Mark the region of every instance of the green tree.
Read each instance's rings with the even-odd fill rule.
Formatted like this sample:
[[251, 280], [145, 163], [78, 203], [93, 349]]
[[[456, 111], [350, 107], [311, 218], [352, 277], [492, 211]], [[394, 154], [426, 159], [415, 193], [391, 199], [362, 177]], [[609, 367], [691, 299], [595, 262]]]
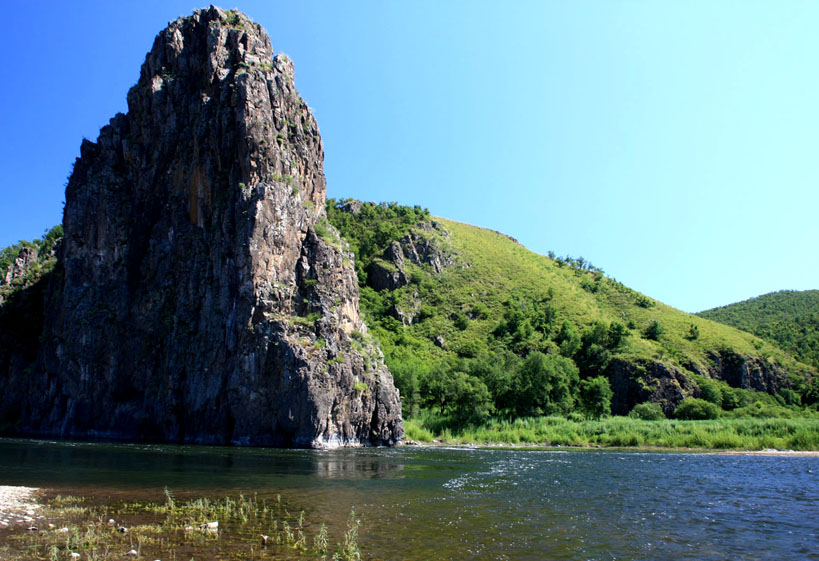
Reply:
[[466, 422], [483, 420], [494, 412], [494, 408], [488, 388], [481, 380], [458, 369], [442, 365], [425, 376], [421, 384], [422, 401], [425, 406], [436, 406], [441, 414], [451, 414], [457, 422]]
[[515, 409], [519, 415], [567, 413], [571, 411], [573, 406], [573, 393], [578, 381], [578, 369], [572, 361], [561, 356], [549, 355], [538, 352], [533, 352], [528, 355], [520, 365], [515, 374], [513, 385], [515, 396]]
[[559, 346], [561, 355], [568, 358], [572, 358], [581, 347], [581, 338], [573, 324], [567, 320], [564, 320], [555, 341]]
[[590, 326], [585, 330], [581, 339], [581, 346], [574, 358], [582, 377], [587, 378], [602, 375], [610, 362], [611, 354], [607, 347], [609, 343], [609, 326], [603, 322], [597, 321]]
[[611, 348], [617, 348], [623, 343], [628, 335], [628, 331], [625, 325], [614, 320], [609, 326], [607, 336], [608, 346]]
[[699, 397], [704, 400], [719, 406], [721, 407], [723, 402], [723, 393], [719, 383], [711, 379], [701, 377], [697, 377], [696, 382], [699, 388]]
[[602, 376], [592, 378], [580, 381], [578, 399], [580, 407], [587, 417], [597, 419], [603, 416], [610, 414], [610, 407], [613, 394], [609, 381], [606, 377]]
[[696, 398], [686, 398], [677, 407], [674, 412], [674, 418], [686, 420], [706, 420], [719, 418], [720, 413], [720, 408], [714, 404], [705, 400]]
[[658, 320], [653, 320], [648, 326], [644, 332], [645, 338], [656, 341], [658, 341], [664, 330], [663, 330], [662, 326]]

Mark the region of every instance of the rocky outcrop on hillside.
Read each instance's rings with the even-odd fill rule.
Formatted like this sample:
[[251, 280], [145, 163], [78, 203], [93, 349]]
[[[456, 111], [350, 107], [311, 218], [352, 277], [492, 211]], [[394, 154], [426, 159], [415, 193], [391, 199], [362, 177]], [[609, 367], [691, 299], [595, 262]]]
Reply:
[[2, 278], [0, 278], [0, 284], [10, 285], [16, 280], [21, 279], [26, 275], [31, 265], [38, 261], [38, 253], [37, 249], [28, 247], [23, 247], [7, 269]]
[[638, 403], [650, 401], [659, 403], [667, 415], [671, 414], [685, 397], [700, 397], [700, 389], [692, 378], [691, 373], [726, 382], [731, 387], [764, 392], [774, 395], [790, 386], [786, 369], [774, 362], [767, 361], [726, 350], [709, 355], [711, 363], [704, 369], [692, 364], [687, 365], [686, 369], [671, 366], [655, 361], [650, 362], [632, 361], [616, 358], [608, 365], [607, 373], [614, 393], [611, 406], [613, 414], [625, 415]]
[[322, 145], [314, 115], [295, 90], [293, 63], [283, 54], [276, 55], [264, 30], [241, 13], [212, 7], [171, 23], [157, 38], [128, 97], [128, 113], [115, 116], [94, 142], [84, 141], [66, 190], [63, 251], [49, 289], [43, 339], [34, 373], [14, 374], [9, 382], [22, 389], [17, 433], [66, 437], [95, 437], [222, 444], [293, 446], [379, 445], [396, 443], [403, 435], [400, 399], [378, 348], [370, 339], [358, 312], [358, 290], [350, 252], [326, 220]]
[[709, 354], [712, 365], [708, 370], [707, 376], [727, 382], [730, 386], [774, 394], [790, 386], [786, 370], [775, 362], [763, 360], [758, 357], [750, 357], [728, 350], [723, 350]]
[[[368, 271], [368, 280], [370, 285], [377, 290], [395, 290], [410, 283], [411, 275], [407, 272], [406, 262], [426, 269], [435, 274], [441, 273], [455, 262], [455, 257], [453, 253], [448, 247], [449, 232], [437, 221], [425, 221], [419, 223], [400, 239], [392, 241], [385, 251], [381, 259], [374, 259]], [[355, 212], [353, 207], [349, 212]]]

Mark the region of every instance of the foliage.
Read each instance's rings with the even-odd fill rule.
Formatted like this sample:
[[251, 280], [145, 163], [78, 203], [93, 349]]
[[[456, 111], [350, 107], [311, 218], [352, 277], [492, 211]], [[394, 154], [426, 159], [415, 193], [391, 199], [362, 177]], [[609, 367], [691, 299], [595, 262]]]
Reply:
[[613, 395], [608, 379], [602, 376], [583, 380], [580, 383], [578, 398], [580, 408], [588, 418], [598, 419], [609, 414], [611, 402]]
[[[58, 225], [46, 231], [42, 238], [38, 238], [31, 241], [22, 240], [16, 244], [0, 249], [0, 303], [3, 297], [33, 284], [52, 271], [56, 262], [55, 254], [57, 245], [63, 238], [63, 225]], [[37, 251], [37, 258], [22, 277], [13, 281], [10, 285], [3, 285], [3, 279], [23, 248], [30, 248]]]
[[781, 291], [768, 294], [737, 303], [701, 312], [698, 316], [733, 326], [753, 334], [792, 353], [801, 361], [819, 368], [819, 289], [806, 291]]
[[659, 341], [660, 337], [663, 332], [663, 328], [661, 324], [658, 320], [652, 320], [647, 327], [644, 333], [645, 337], [650, 340]]
[[547, 355], [540, 352], [534, 352], [529, 354], [516, 371], [512, 381], [512, 391], [515, 396], [515, 412], [519, 415], [567, 413], [573, 409], [575, 388], [578, 382], [578, 370], [572, 361], [558, 355]]
[[645, 402], [635, 405], [629, 414], [629, 417], [649, 421], [660, 420], [667, 419], [659, 403], [651, 402]]
[[695, 398], [685, 398], [677, 407], [674, 412], [674, 418], [686, 420], [702, 420], [715, 419], [720, 416], [720, 410], [718, 406], [706, 400]]
[[373, 259], [379, 257], [391, 242], [404, 236], [412, 226], [430, 217], [429, 211], [418, 206], [413, 207], [403, 206], [396, 203], [363, 203], [356, 214], [344, 210], [345, 205], [352, 203], [352, 199], [338, 200], [332, 198], [327, 200], [326, 207], [328, 219], [350, 245], [351, 250], [356, 254], [356, 270], [361, 285], [366, 285], [367, 271]]
[[710, 449], [739, 449], [754, 450], [767, 449], [819, 450], [819, 415], [788, 418], [724, 417], [713, 420], [686, 420], [668, 419], [648, 420], [614, 416], [599, 420], [577, 420], [555, 416], [523, 417], [514, 418], [494, 417], [481, 424], [457, 426], [446, 417], [427, 411], [408, 419], [407, 423], [417, 440], [437, 440], [453, 444], [482, 444], [505, 443], [544, 446], [590, 446], [691, 448]]
[[[177, 499], [166, 489], [164, 502], [111, 502], [107, 504], [76, 497], [57, 497], [38, 509], [38, 528], [28, 532], [21, 528], [13, 530], [0, 548], [0, 558], [15, 561], [38, 559], [85, 559], [99, 561], [113, 561], [127, 558], [150, 559], [212, 559], [215, 551], [228, 551], [230, 559], [257, 559], [264, 558], [327, 561], [330, 550], [330, 533], [326, 524], [310, 524], [303, 511], [294, 510], [277, 495], [273, 501], [247, 496], [203, 497], [186, 500]], [[332, 554], [332, 560], [359, 561], [362, 555], [359, 539], [360, 522], [353, 507], [350, 513], [345, 531]], [[116, 519], [116, 524], [107, 522], [111, 518]]]

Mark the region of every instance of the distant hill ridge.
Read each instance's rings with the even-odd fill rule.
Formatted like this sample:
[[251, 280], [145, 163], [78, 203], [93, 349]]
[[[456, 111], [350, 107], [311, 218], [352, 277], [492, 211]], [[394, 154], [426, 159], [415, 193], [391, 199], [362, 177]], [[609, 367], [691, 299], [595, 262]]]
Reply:
[[778, 346], [792, 354], [801, 361], [819, 368], [819, 290], [793, 291], [785, 290], [767, 294], [736, 303], [711, 309], [698, 313], [699, 316], [744, 330]]

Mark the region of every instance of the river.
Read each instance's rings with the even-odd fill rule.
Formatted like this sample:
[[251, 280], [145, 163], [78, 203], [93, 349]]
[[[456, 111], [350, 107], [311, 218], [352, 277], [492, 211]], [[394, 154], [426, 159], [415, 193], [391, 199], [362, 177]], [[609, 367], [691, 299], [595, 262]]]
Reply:
[[306, 511], [307, 518], [342, 528], [352, 506], [362, 521], [360, 537], [364, 559], [413, 560], [543, 560], [547, 559], [628, 560], [789, 560], [819, 559], [819, 458], [644, 452], [430, 448], [360, 449], [327, 451], [250, 449], [96, 443], [65, 443], [0, 439], [0, 485], [26, 485], [108, 502], [136, 498], [162, 500], [165, 486], [179, 498], [243, 493], [267, 497], [278, 495]]

